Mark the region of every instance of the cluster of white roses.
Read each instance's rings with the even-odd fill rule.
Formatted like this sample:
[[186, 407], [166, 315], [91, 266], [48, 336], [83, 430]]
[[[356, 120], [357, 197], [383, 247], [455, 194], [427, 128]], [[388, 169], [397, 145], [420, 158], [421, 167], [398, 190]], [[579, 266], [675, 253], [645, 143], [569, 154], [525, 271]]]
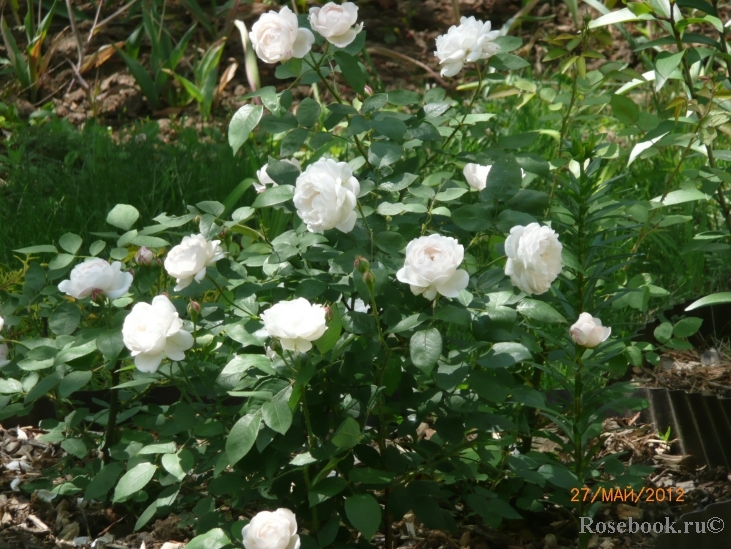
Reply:
[[[296, 14], [289, 7], [283, 7], [279, 12], [270, 11], [262, 15], [252, 27], [250, 36], [253, 48], [260, 59], [267, 63], [275, 63], [287, 61], [292, 58], [304, 58], [310, 51], [315, 39], [313, 32], [306, 28], [300, 28]], [[358, 9], [353, 2], [346, 2], [341, 5], [330, 2], [321, 8], [313, 7], [309, 13], [309, 22], [312, 29], [323, 37], [330, 43], [341, 48], [351, 44], [364, 25], [356, 25]]]
[[[151, 373], [157, 370], [164, 357], [177, 361], [184, 360], [184, 352], [194, 345], [193, 335], [182, 328], [183, 324], [173, 304], [166, 295], [155, 296], [151, 303], [136, 303], [125, 320], [122, 331], [124, 344], [131, 352], [139, 371]], [[121, 272], [121, 263], [117, 261], [110, 263], [100, 258], [92, 258], [73, 267], [68, 279], [58, 285], [59, 290], [76, 299], [81, 299], [91, 296], [95, 301], [101, 298], [116, 299], [127, 293], [133, 281], [133, 272]], [[205, 277], [207, 267], [225, 256], [218, 240], [208, 241], [202, 234], [185, 236], [181, 243], [169, 251], [164, 263], [167, 273], [176, 280], [175, 291], [183, 290], [194, 281], [199, 282]], [[140, 266], [150, 266], [155, 260], [155, 254], [143, 246], [136, 252], [135, 261]], [[7, 363], [7, 346], [3, 344], [0, 348], [0, 367]]]

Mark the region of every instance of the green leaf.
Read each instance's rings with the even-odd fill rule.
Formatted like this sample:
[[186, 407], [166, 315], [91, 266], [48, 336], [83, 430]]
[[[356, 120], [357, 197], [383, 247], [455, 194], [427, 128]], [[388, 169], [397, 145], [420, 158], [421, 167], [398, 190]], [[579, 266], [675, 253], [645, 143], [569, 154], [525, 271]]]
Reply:
[[429, 329], [420, 331], [413, 334], [410, 340], [410, 356], [414, 365], [428, 375], [436, 363], [441, 354], [443, 343], [441, 335], [435, 327]]
[[430, 318], [426, 314], [422, 313], [417, 313], [402, 319], [394, 327], [389, 329], [385, 334], [398, 333], [410, 330], [418, 326]]
[[261, 409], [263, 419], [266, 425], [277, 433], [285, 434], [291, 426], [293, 416], [288, 404], [285, 400], [280, 399], [274, 400], [264, 403]]
[[89, 249], [91, 257], [92, 256], [96, 256], [106, 247], [106, 243], [102, 240], [96, 240], [91, 244]]
[[396, 142], [402, 142], [407, 129], [406, 124], [400, 120], [392, 117], [387, 117], [385, 118], [371, 121], [372, 127], [379, 133]]
[[60, 382], [59, 389], [60, 394], [63, 398], [67, 398], [72, 394], [83, 387], [88, 384], [92, 376], [92, 371], [75, 371], [66, 375]]
[[452, 221], [459, 227], [470, 232], [481, 232], [489, 229], [492, 225], [490, 218], [491, 211], [482, 205], [475, 204], [461, 207], [452, 212]]
[[662, 322], [654, 331], [654, 335], [657, 340], [661, 343], [666, 343], [672, 337], [673, 331], [673, 325], [669, 322]]
[[186, 472], [183, 468], [180, 455], [176, 453], [167, 453], [162, 456], [161, 463], [164, 469], [170, 474], [175, 477], [178, 481], [182, 481], [186, 477]]
[[639, 108], [632, 100], [625, 96], [621, 95], [613, 94], [610, 102], [614, 116], [622, 123], [630, 127], [635, 126], [639, 118]]
[[239, 419], [233, 427], [226, 440], [226, 452], [230, 465], [234, 465], [245, 456], [252, 448], [256, 440], [261, 422], [261, 413], [248, 414]]
[[157, 468], [154, 464], [144, 462], [138, 464], [124, 474], [117, 484], [113, 498], [113, 502], [118, 502], [126, 499], [143, 489], [150, 481], [154, 475]]
[[676, 323], [673, 329], [673, 334], [675, 337], [686, 338], [695, 334], [703, 323], [703, 319], [695, 317], [687, 317]]
[[124, 464], [119, 462], [113, 462], [104, 466], [92, 479], [85, 491], [84, 498], [88, 501], [93, 499], [100, 500], [104, 500], [107, 494], [116, 483], [118, 479], [124, 470]]
[[80, 247], [83, 241], [81, 237], [75, 234], [71, 233], [66, 233], [60, 237], [59, 242], [59, 246], [66, 251], [71, 254], [76, 254]]
[[248, 139], [249, 135], [257, 125], [261, 119], [263, 114], [263, 106], [259, 105], [244, 105], [234, 114], [229, 125], [229, 143], [235, 155], [239, 149]]
[[380, 109], [385, 106], [388, 102], [388, 95], [384, 93], [380, 93], [369, 97], [365, 99], [361, 108], [361, 113], [365, 114], [376, 111]]
[[69, 362], [81, 357], [88, 355], [96, 350], [96, 341], [92, 340], [81, 345], [64, 348], [55, 356], [55, 364], [57, 365]]
[[365, 92], [366, 76], [357, 59], [351, 55], [342, 51], [338, 51], [334, 55], [345, 79], [356, 92], [362, 96]]
[[215, 528], [205, 533], [195, 537], [189, 542], [185, 546], [186, 549], [220, 549], [233, 543], [221, 528]]
[[286, 113], [282, 116], [268, 115], [263, 117], [260, 121], [260, 126], [263, 131], [272, 134], [279, 134], [288, 131], [297, 127], [297, 121], [294, 115], [290, 113]]
[[261, 208], [268, 207], [288, 201], [292, 199], [294, 195], [294, 187], [290, 185], [279, 185], [275, 187], [270, 187], [256, 197], [252, 205], [255, 208]]
[[400, 106], [406, 106], [419, 103], [422, 97], [417, 93], [411, 91], [405, 90], [394, 90], [387, 93], [388, 98], [388, 102], [393, 105]]
[[347, 417], [340, 425], [335, 432], [332, 439], [332, 443], [339, 448], [352, 448], [357, 445], [361, 437], [360, 427], [357, 421], [351, 417]]
[[520, 169], [514, 156], [510, 155], [501, 158], [493, 164], [486, 181], [486, 187], [479, 194], [481, 200], [486, 201], [506, 201], [515, 196], [520, 189], [522, 181], [522, 175]]
[[145, 446], [136, 453], [139, 455], [162, 454], [169, 455], [173, 454], [177, 449], [175, 442], [169, 442], [167, 443], [158, 443], [150, 444]]
[[497, 53], [494, 57], [490, 58], [489, 65], [499, 70], [518, 70], [529, 66], [529, 63], [520, 57], [509, 53]]
[[26, 247], [24, 248], [13, 250], [14, 252], [24, 254], [52, 253], [58, 254], [57, 248], [52, 245], [38, 245], [36, 246]]
[[67, 438], [61, 442], [61, 446], [67, 453], [76, 457], [79, 459], [83, 459], [87, 455], [88, 451], [87, 447], [82, 440], [73, 438]]
[[117, 204], [109, 213], [106, 219], [106, 222], [113, 226], [126, 231], [129, 231], [138, 219], [140, 215], [139, 211], [133, 206], [125, 204]]
[[141, 513], [134, 526], [133, 531], [137, 531], [143, 527], [153, 518], [157, 511], [158, 503], [156, 499]]
[[296, 117], [299, 124], [307, 128], [311, 128], [318, 122], [321, 112], [320, 104], [314, 99], [307, 97], [301, 101], [297, 109]]
[[387, 141], [377, 141], [372, 144], [368, 151], [368, 161], [374, 166], [378, 168], [391, 165], [401, 159], [403, 152], [403, 148], [398, 144]]
[[81, 319], [81, 313], [77, 305], [67, 302], [62, 302], [56, 309], [51, 316], [49, 320], [49, 327], [54, 334], [58, 336], [65, 335], [70, 335], [75, 331], [79, 324]]
[[57, 255], [54, 259], [50, 261], [48, 266], [49, 270], [53, 270], [62, 269], [68, 266], [68, 265], [75, 260], [75, 256], [70, 254], [62, 254]]
[[310, 134], [309, 130], [302, 128], [296, 128], [289, 132], [282, 141], [280, 147], [280, 155], [283, 157], [291, 157], [302, 147]]
[[678, 66], [681, 60], [685, 54], [685, 50], [677, 53], [672, 53], [664, 51], [659, 53], [655, 61], [655, 69], [659, 75], [664, 78], [668, 78]]
[[685, 311], [690, 311], [701, 307], [719, 304], [731, 303], [731, 292], [722, 292], [720, 293], [711, 294], [700, 299], [694, 302], [685, 309]]
[[369, 494], [357, 494], [347, 498], [344, 505], [347, 518], [351, 523], [364, 537], [367, 542], [376, 534], [381, 521], [381, 508], [376, 499]]
[[566, 319], [554, 308], [550, 305], [542, 301], [525, 298], [518, 304], [517, 309], [518, 313], [530, 319], [548, 323], [567, 323]]
[[500, 46], [500, 53], [508, 53], [517, 49], [521, 47], [522, 43], [522, 39], [516, 36], [511, 36], [507, 35], [505, 36], [500, 36], [494, 40], [494, 43]]
[[110, 331], [101, 333], [97, 338], [96, 343], [97, 348], [108, 361], [114, 361], [122, 351], [124, 347], [123, 339], [121, 331], [117, 330], [118, 331]]

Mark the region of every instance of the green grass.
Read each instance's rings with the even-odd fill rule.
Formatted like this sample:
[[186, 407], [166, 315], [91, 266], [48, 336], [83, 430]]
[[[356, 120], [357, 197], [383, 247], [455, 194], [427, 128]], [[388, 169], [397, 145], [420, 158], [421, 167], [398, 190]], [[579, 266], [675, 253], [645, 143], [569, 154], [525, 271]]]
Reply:
[[[86, 237], [91, 233], [110, 230], [105, 221], [108, 211], [118, 203], [131, 204], [139, 210], [143, 224], [162, 212], [181, 214], [186, 211], [186, 205], [206, 200], [223, 200], [244, 178], [255, 176], [255, 171], [266, 159], [265, 150], [258, 159], [248, 146], [235, 157], [220, 131], [214, 130], [209, 137], [202, 138], [191, 128], [182, 131], [174, 144], [164, 144], [157, 135], [159, 126], [153, 122], [139, 126], [124, 139], [113, 138], [105, 128], [90, 123], [81, 132], [63, 120], [53, 120], [41, 125], [18, 127], [8, 143], [4, 159], [6, 185], [0, 188], [0, 264], [17, 265], [11, 250], [31, 245], [55, 243], [67, 231]], [[254, 199], [248, 193], [240, 202]]]

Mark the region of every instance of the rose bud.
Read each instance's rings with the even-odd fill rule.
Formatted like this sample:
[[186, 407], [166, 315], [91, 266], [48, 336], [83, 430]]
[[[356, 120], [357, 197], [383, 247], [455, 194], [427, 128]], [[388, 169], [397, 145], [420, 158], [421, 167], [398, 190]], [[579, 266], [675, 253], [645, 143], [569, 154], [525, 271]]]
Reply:
[[370, 270], [370, 266], [369, 262], [365, 258], [361, 256], [357, 256], [354, 262], [354, 267], [359, 273], [364, 274]]
[[197, 322], [201, 311], [201, 307], [199, 303], [195, 301], [191, 301], [188, 306], [187, 310], [189, 315], [194, 322]]
[[363, 282], [365, 283], [371, 293], [374, 291], [375, 280], [375, 276], [372, 272], [368, 271], [363, 274], [362, 277]]
[[135, 261], [138, 266], [150, 266], [155, 259], [155, 254], [151, 250], [144, 246], [143, 246], [138, 249], [135, 255]]

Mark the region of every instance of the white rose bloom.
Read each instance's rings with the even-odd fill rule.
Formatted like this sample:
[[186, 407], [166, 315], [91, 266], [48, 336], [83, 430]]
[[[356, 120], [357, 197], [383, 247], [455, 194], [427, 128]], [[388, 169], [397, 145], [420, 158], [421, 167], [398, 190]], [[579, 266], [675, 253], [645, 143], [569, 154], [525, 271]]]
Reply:
[[273, 512], [263, 511], [254, 516], [249, 523], [242, 529], [243, 544], [246, 549], [299, 549], [300, 543], [295, 515], [288, 509], [280, 508]]
[[305, 171], [297, 178], [293, 201], [299, 216], [306, 224], [309, 232], [319, 232], [334, 228], [346, 233], [353, 230], [357, 217], [356, 211], [357, 197], [360, 191], [359, 181], [353, 176], [352, 171], [348, 164], [330, 159], [321, 159], [307, 167]]
[[279, 339], [283, 349], [301, 353], [309, 351], [312, 347], [312, 342], [320, 338], [326, 332], [326, 310], [322, 305], [310, 304], [305, 298], [299, 298], [291, 301], [284, 301], [277, 303], [261, 314], [261, 318], [264, 323], [263, 334]]
[[465, 63], [489, 58], [500, 51], [500, 46], [493, 41], [499, 36], [499, 31], [491, 31], [491, 23], [478, 21], [473, 17], [462, 17], [459, 26], [452, 26], [445, 35], [437, 36], [436, 43], [437, 49], [435, 53], [443, 66], [441, 70], [441, 76], [453, 77], [463, 68]]
[[207, 241], [202, 234], [185, 236], [181, 243], [170, 250], [164, 262], [164, 267], [170, 276], [176, 278], [177, 284], [173, 290], [179, 291], [190, 285], [194, 281], [199, 282], [206, 276], [206, 268], [224, 257], [224, 251], [219, 247], [220, 240]]
[[[491, 169], [492, 165], [482, 165], [474, 163], [469, 163], [464, 166], [463, 173], [465, 179], [470, 186], [479, 191], [485, 188], [488, 175]], [[525, 178], [525, 172], [521, 167], [521, 177]]]
[[258, 57], [266, 63], [274, 63], [286, 61], [293, 57], [302, 58], [309, 52], [315, 39], [313, 33], [308, 29], [299, 27], [297, 16], [287, 7], [283, 7], [280, 12], [270, 11], [262, 15], [252, 27], [250, 37], [254, 49]]
[[601, 320], [592, 316], [591, 314], [585, 312], [580, 314], [577, 321], [570, 329], [570, 335], [574, 342], [582, 346], [589, 348], [594, 348], [607, 339], [611, 334], [611, 328], [602, 326]]
[[190, 333], [182, 329], [183, 324], [174, 306], [166, 296], [160, 295], [153, 299], [152, 304], [142, 303], [137, 303], [125, 319], [122, 330], [124, 344], [131, 352], [138, 370], [148, 373], [156, 372], [164, 356], [175, 361], [182, 361], [185, 357], [184, 352], [192, 347], [194, 343], [194, 338]]
[[552, 283], [558, 276], [562, 269], [562, 246], [555, 231], [545, 226], [541, 226], [537, 223], [531, 223], [526, 226], [516, 226], [511, 229], [510, 234], [505, 242], [505, 251], [508, 258], [505, 269], [505, 274], [511, 278], [511, 283], [527, 294], [542, 294], [548, 291]]
[[363, 29], [363, 24], [356, 25], [358, 14], [358, 7], [352, 2], [345, 2], [340, 5], [330, 2], [321, 8], [316, 7], [310, 8], [309, 15], [309, 21], [313, 29], [326, 39], [329, 42], [338, 47], [343, 48], [352, 43], [356, 36]]
[[433, 300], [438, 293], [446, 297], [455, 298], [468, 285], [469, 277], [467, 271], [458, 268], [464, 258], [464, 249], [455, 238], [435, 234], [414, 239], [408, 243], [406, 250], [405, 266], [397, 272], [396, 276], [399, 281], [409, 284], [412, 292], [416, 295], [423, 294], [428, 300]]
[[77, 299], [81, 299], [89, 296], [95, 291], [101, 292], [111, 299], [119, 298], [127, 292], [133, 280], [132, 273], [121, 271], [121, 263], [117, 260], [110, 265], [106, 260], [99, 258], [93, 258], [75, 266], [70, 273], [70, 278], [61, 282], [58, 286], [59, 290]]
[[[274, 187], [278, 186], [276, 182], [272, 180], [267, 171], [268, 164], [257, 171], [256, 174], [258, 179], [258, 183], [254, 181], [253, 185], [257, 193], [262, 193], [270, 185]], [[291, 158], [293, 159], [283, 159], [282, 161], [290, 164], [296, 167], [301, 173], [301, 164], [298, 159]]]
[[2, 368], [11, 362], [8, 358], [9, 350], [8, 345], [4, 343], [0, 344], [0, 369]]

